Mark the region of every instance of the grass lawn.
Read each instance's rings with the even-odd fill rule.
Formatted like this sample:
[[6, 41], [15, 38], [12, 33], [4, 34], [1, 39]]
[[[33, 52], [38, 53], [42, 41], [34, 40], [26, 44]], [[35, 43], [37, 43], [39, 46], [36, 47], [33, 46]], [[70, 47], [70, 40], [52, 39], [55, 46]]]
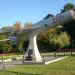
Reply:
[[[27, 73], [25, 75], [34, 75], [32, 74], [37, 75], [35, 74], [44, 75], [75, 75], [75, 56], [69, 56], [69, 57], [63, 60], [49, 64], [50, 65], [20, 65], [15, 67], [9, 68], [8, 67], [7, 71], [16, 72], [22, 73]], [[12, 74], [15, 75], [21, 75], [21, 74]], [[8, 75], [13, 75], [11, 74], [5, 74]], [[6, 75], [4, 74], [0, 74], [1, 75]], [[0, 73], [2, 73], [1, 71]], [[23, 75], [25, 74], [22, 74]]]

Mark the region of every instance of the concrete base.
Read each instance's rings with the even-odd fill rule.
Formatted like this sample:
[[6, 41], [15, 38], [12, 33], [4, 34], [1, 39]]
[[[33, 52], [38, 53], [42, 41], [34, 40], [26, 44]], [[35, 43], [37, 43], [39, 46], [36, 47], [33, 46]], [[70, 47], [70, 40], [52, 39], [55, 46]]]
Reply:
[[[42, 62], [30, 61], [24, 61], [23, 64], [29, 64], [27, 65], [32, 64], [30, 65], [35, 64], [42, 64], [46, 65], [54, 62], [59, 61], [63, 59], [67, 58], [67, 56], [63, 57], [57, 57], [59, 58], [51, 57], [45, 57], [45, 60], [41, 61]], [[48, 59], [48, 60], [47, 61], [47, 59]]]
[[23, 64], [29, 64], [27, 65], [32, 64], [30, 65], [35, 64], [43, 64], [43, 61], [38, 62], [36, 61], [24, 61]]

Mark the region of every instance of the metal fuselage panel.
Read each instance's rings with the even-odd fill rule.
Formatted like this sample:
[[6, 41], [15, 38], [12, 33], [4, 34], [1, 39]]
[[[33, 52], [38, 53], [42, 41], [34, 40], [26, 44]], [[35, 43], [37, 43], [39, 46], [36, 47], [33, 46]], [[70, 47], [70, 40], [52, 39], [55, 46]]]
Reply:
[[34, 26], [38, 26], [40, 27], [33, 32], [37, 34], [48, 29], [54, 27], [58, 25], [63, 24], [72, 20], [75, 19], [75, 12], [71, 10], [66, 12], [65, 12], [56, 16], [48, 18], [49, 19], [44, 19], [40, 21], [39, 22], [34, 24]]

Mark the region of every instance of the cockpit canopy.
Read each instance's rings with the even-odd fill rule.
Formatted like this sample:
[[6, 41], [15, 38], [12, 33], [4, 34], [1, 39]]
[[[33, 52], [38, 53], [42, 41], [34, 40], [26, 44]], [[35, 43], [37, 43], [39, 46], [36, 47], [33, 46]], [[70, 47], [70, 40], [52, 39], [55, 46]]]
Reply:
[[53, 16], [55, 15], [49, 14], [47, 16], [46, 15], [44, 19], [47, 19], [51, 17], [55, 17]]

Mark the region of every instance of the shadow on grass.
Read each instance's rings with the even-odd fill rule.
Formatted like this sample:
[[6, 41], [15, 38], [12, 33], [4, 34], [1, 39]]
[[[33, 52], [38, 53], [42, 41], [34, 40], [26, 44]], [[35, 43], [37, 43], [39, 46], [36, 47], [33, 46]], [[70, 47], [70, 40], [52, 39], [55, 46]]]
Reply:
[[73, 57], [75, 57], [75, 54], [70, 55]]

